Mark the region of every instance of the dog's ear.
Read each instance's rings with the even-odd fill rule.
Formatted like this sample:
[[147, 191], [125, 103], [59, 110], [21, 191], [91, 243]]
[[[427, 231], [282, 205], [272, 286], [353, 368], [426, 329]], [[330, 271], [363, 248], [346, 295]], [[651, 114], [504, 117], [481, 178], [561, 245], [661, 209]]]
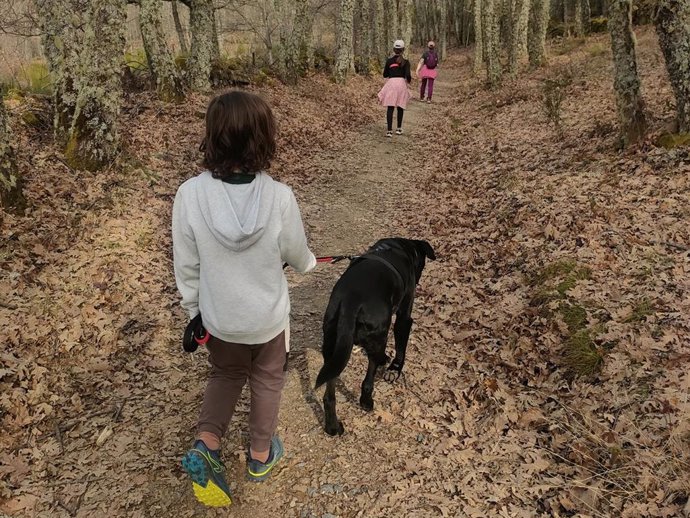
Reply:
[[415, 244], [419, 251], [424, 255], [430, 260], [436, 260], [436, 256], [434, 251], [431, 245], [427, 241], [423, 240], [415, 240]]

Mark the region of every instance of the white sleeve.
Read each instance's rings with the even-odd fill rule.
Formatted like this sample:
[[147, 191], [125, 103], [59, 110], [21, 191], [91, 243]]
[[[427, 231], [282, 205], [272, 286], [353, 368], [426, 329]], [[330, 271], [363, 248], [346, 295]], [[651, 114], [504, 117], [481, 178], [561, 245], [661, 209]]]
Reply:
[[172, 227], [174, 270], [177, 287], [182, 297], [181, 305], [188, 312], [190, 319], [195, 317], [199, 312], [198, 306], [199, 292], [199, 279], [200, 263], [198, 250], [192, 229], [188, 222], [184, 198], [179, 189], [173, 205]]
[[313, 253], [309, 250], [301, 216], [294, 193], [290, 190], [289, 198], [287, 207], [283, 211], [282, 216], [283, 220], [282, 230], [279, 237], [279, 244], [282, 261], [287, 263], [295, 270], [301, 273], [305, 273], [313, 269], [316, 265], [316, 259]]

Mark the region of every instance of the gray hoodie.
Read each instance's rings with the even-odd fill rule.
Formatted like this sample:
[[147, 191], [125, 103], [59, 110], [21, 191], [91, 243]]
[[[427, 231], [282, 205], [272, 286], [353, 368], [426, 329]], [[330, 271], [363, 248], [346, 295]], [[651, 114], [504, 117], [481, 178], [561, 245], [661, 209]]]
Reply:
[[297, 202], [291, 189], [264, 173], [258, 173], [253, 181], [247, 184], [229, 184], [213, 178], [210, 172], [204, 172], [180, 185], [173, 206], [172, 229], [175, 277], [182, 299], [182, 305], [192, 318], [201, 311], [204, 325], [211, 335], [232, 343], [255, 344], [268, 342], [288, 327], [290, 307], [287, 284], [282, 267], [285, 262], [298, 272], [307, 272], [315, 267], [316, 259], [308, 247]]

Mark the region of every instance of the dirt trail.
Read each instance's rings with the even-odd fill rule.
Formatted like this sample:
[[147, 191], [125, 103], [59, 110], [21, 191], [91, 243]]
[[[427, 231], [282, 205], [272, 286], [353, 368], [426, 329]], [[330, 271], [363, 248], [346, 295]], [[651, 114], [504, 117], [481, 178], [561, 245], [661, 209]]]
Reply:
[[[346, 434], [338, 439], [327, 438], [322, 429], [322, 391], [313, 391], [313, 381], [321, 363], [321, 321], [333, 283], [347, 266], [344, 262], [336, 265], [319, 265], [315, 271], [305, 276], [289, 274], [293, 314], [290, 369], [281, 410], [279, 432], [284, 440], [287, 452], [283, 467], [271, 481], [261, 486], [250, 485], [243, 480], [247, 400], [245, 395], [239, 405], [225, 444], [229, 478], [236, 500], [231, 516], [295, 516], [300, 517], [345, 516], [372, 516], [376, 514], [372, 508], [380, 491], [387, 494], [392, 488], [376, 488], [376, 472], [390, 469], [395, 460], [395, 435], [391, 433], [389, 411], [366, 414], [358, 407], [359, 386], [366, 366], [362, 353], [355, 353], [344, 377], [339, 399], [339, 414], [346, 428]], [[438, 106], [413, 99], [405, 113], [403, 137], [385, 138], [385, 115], [382, 107], [380, 122], [364, 128], [359, 136], [351, 142], [343, 142], [339, 149], [314, 155], [306, 166], [317, 166], [323, 174], [305, 190], [296, 186], [312, 248], [317, 255], [359, 253], [379, 238], [406, 232], [397, 225], [396, 213], [405, 205], [405, 192], [414, 186], [413, 180], [424, 145], [423, 136], [440, 111]], [[186, 487], [174, 506], [179, 516], [224, 515], [221, 511], [201, 510]], [[400, 389], [378, 381], [374, 393], [376, 409], [387, 408]], [[451, 85], [442, 75], [437, 83], [436, 96], [440, 105]], [[180, 491], [183, 476], [160, 488], [161, 492]], [[203, 379], [202, 375], [198, 384], [188, 389], [201, 394]], [[196, 407], [193, 412], [185, 412], [190, 424], [194, 422]], [[166, 501], [159, 492], [155, 500]]]
[[[237, 493], [240, 502], [233, 516], [253, 516], [264, 511], [269, 516], [323, 517], [328, 516], [372, 516], [371, 504], [376, 500], [375, 473], [392, 464], [396, 445], [379, 413], [365, 414], [358, 406], [359, 390], [366, 363], [363, 353], [356, 351], [347, 370], [338, 398], [339, 414], [346, 428], [346, 435], [336, 439], [328, 438], [323, 431], [322, 390], [313, 391], [314, 379], [321, 365], [321, 322], [332, 286], [347, 266], [345, 261], [336, 265], [319, 265], [315, 271], [306, 276], [289, 274], [293, 310], [291, 367], [281, 409], [280, 434], [284, 438], [288, 452], [286, 466], [271, 483], [259, 488], [240, 483]], [[414, 177], [424, 145], [423, 136], [440, 111], [436, 105], [419, 102], [414, 94], [419, 86], [413, 83], [413, 99], [405, 112], [403, 136], [385, 137], [385, 115], [382, 107], [381, 122], [364, 128], [358, 139], [324, 155], [315, 155], [310, 161], [325, 173], [301, 195], [303, 212], [312, 248], [317, 255], [353, 254], [363, 251], [379, 238], [406, 233], [398, 224], [398, 213], [405, 203], [407, 191], [415, 186]], [[375, 404], [396, 390], [378, 379], [375, 391]], [[442, 76], [437, 82], [436, 97], [443, 105], [445, 94], [453, 85]]]

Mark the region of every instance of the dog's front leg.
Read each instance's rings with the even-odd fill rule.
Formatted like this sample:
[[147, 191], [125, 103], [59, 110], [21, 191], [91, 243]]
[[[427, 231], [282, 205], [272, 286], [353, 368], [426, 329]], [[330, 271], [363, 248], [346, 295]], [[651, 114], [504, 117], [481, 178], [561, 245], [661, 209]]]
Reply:
[[404, 316], [398, 315], [394, 324], [394, 335], [396, 352], [395, 357], [389, 366], [387, 371], [384, 376], [385, 381], [392, 383], [398, 379], [402, 372], [405, 361], [406, 350], [413, 321], [409, 316]]
[[360, 406], [367, 411], [372, 411], [374, 406], [373, 397], [374, 380], [376, 371], [379, 364], [372, 355], [368, 355], [368, 365], [367, 372], [361, 387]]
[[325, 421], [325, 429], [326, 433], [332, 436], [338, 435], [342, 435], [344, 431], [344, 428], [342, 424], [338, 419], [336, 413], [336, 403], [335, 386], [336, 380], [332, 379], [327, 382], [326, 389], [323, 398]]

